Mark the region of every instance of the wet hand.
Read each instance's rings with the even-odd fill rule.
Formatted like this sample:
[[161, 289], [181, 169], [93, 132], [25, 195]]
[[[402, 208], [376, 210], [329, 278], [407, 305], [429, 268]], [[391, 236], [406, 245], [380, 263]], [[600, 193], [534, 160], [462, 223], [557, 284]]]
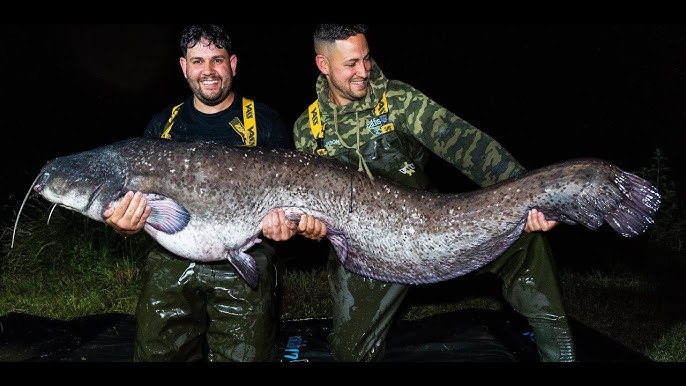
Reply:
[[316, 218], [310, 215], [302, 215], [296, 231], [299, 234], [307, 238], [315, 240], [320, 240], [324, 238], [327, 234], [327, 230], [326, 225]]
[[262, 233], [264, 237], [276, 241], [284, 241], [290, 239], [295, 233], [297, 227], [295, 223], [286, 219], [284, 210], [279, 209], [270, 210], [266, 216], [262, 219]]
[[531, 209], [528, 214], [527, 221], [524, 231], [528, 233], [532, 232], [541, 231], [545, 232], [553, 228], [558, 225], [558, 221], [549, 221], [545, 219], [545, 215], [541, 212], [535, 209]]
[[117, 233], [127, 237], [140, 231], [144, 227], [145, 223], [151, 212], [152, 208], [147, 206], [147, 198], [140, 192], [135, 192], [128, 191], [118, 206], [109, 205], [103, 213], [106, 224], [110, 225]]
[[295, 235], [299, 234], [307, 238], [315, 240], [322, 240], [326, 235], [326, 227], [321, 221], [310, 215], [302, 215], [299, 224], [297, 224], [285, 218], [285, 212], [281, 209], [276, 209], [270, 211], [265, 217], [262, 222], [262, 234], [267, 238], [277, 241], [284, 241], [289, 239]]

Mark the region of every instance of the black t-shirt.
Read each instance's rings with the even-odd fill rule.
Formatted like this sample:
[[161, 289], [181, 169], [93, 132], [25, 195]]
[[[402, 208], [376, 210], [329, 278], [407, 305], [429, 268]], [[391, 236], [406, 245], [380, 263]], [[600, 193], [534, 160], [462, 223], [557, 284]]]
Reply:
[[[230, 107], [216, 114], [206, 114], [199, 111], [194, 107], [192, 95], [184, 102], [175, 118], [170, 134], [173, 140], [190, 141], [197, 140], [237, 145], [244, 144], [239, 134], [228, 123], [236, 117], [243, 121], [242, 97], [236, 92], [235, 97]], [[270, 148], [283, 148], [294, 149], [293, 136], [284, 123], [279, 114], [266, 105], [255, 101], [255, 109], [257, 140], [256, 146]], [[155, 138], [160, 138], [171, 115], [172, 108], [170, 107], [152, 117], [144, 133], [144, 137]]]

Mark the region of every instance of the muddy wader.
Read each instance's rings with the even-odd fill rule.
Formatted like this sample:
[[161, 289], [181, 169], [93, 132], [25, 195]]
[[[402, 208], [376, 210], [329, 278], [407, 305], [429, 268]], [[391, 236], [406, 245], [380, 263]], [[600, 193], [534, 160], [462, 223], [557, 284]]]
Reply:
[[527, 319], [533, 331], [541, 362], [570, 362], [576, 360], [571, 331], [565, 311], [552, 254], [548, 243], [543, 233], [522, 233], [519, 239], [498, 258], [478, 271], [479, 273], [492, 272], [503, 280], [502, 295], [512, 308]]
[[277, 328], [276, 301], [274, 284], [275, 270], [273, 263], [274, 249], [263, 241], [247, 252], [256, 260], [260, 281], [256, 289], [250, 287], [229, 262], [202, 263], [176, 257], [160, 247], [155, 250], [147, 258], [146, 273], [152, 276], [147, 279], [136, 310], [137, 324], [134, 361], [202, 361], [206, 357], [208, 361], [274, 361], [277, 354], [275, 340]]

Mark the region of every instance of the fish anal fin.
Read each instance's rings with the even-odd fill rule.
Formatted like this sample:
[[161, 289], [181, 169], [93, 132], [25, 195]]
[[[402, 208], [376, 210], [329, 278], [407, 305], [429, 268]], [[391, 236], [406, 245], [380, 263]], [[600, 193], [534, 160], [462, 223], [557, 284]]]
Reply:
[[348, 256], [348, 243], [347, 239], [344, 234], [332, 233], [328, 233], [327, 237], [331, 243], [335, 250], [342, 264], [345, 266], [345, 263]]
[[575, 225], [578, 223], [559, 211], [544, 207], [534, 207], [536, 209], [544, 214], [547, 221], [555, 221], [565, 223], [571, 225]]
[[229, 253], [228, 258], [231, 263], [236, 269], [240, 275], [248, 284], [253, 289], [257, 287], [259, 280], [259, 276], [256, 265], [255, 261], [250, 255], [246, 253], [241, 251], [236, 254]]

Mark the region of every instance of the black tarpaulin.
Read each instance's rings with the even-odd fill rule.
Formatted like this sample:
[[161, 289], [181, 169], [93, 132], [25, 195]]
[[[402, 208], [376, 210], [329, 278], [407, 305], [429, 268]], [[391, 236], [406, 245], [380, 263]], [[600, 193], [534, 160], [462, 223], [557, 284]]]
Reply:
[[[390, 331], [385, 361], [394, 362], [539, 362], [531, 330], [527, 322], [516, 314], [503, 311], [468, 309], [433, 316], [413, 321], [401, 321]], [[132, 362], [136, 319], [132, 315], [115, 313], [80, 317], [69, 321], [64, 321], [17, 313], [11, 313], [0, 317], [0, 362]], [[283, 320], [278, 331], [279, 362], [331, 362], [332, 358], [326, 344], [326, 337], [331, 325], [329, 318]], [[577, 360], [581, 362], [644, 362], [649, 360], [642, 355], [624, 347], [598, 332], [572, 320], [572, 331], [576, 344]]]

